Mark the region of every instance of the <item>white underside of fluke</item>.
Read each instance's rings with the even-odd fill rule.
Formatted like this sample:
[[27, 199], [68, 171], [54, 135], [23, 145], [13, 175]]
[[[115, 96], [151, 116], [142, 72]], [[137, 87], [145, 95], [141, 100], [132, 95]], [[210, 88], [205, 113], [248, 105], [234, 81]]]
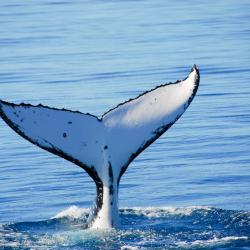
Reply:
[[160, 86], [120, 105], [104, 114], [100, 119], [94, 116], [77, 112], [46, 107], [41, 105], [35, 106], [27, 104], [21, 104], [17, 105], [0, 100], [0, 114], [7, 124], [27, 140], [48, 151], [67, 159], [85, 169], [98, 185], [101, 193], [97, 204], [96, 213], [91, 223], [93, 228], [108, 228], [118, 226], [118, 187], [121, 176], [125, 171], [130, 162], [140, 153], [163, 133], [180, 117], [189, 105], [196, 93], [199, 82], [199, 72], [195, 65], [190, 74], [185, 80]]

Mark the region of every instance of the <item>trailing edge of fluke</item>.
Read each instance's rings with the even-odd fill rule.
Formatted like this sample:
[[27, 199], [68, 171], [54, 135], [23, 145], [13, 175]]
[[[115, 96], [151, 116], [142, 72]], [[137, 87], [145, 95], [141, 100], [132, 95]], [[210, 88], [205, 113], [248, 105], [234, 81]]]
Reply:
[[11, 103], [4, 101], [0, 101], [0, 115], [5, 122], [16, 132], [30, 142], [48, 151], [74, 163], [84, 169], [96, 183], [97, 193], [96, 203], [89, 217], [89, 226], [95, 228], [110, 228], [119, 226], [118, 205], [118, 193], [119, 183], [122, 176], [131, 162], [146, 148], [158, 138], [175, 123], [188, 107], [193, 99], [197, 91], [200, 77], [198, 68], [194, 65], [191, 71], [186, 79], [172, 83], [163, 84], [153, 89], [123, 103], [103, 114], [101, 118], [88, 114], [84, 114], [78, 111], [73, 111], [62, 109], [51, 108], [40, 104], [36, 106], [22, 103], [18, 104]]

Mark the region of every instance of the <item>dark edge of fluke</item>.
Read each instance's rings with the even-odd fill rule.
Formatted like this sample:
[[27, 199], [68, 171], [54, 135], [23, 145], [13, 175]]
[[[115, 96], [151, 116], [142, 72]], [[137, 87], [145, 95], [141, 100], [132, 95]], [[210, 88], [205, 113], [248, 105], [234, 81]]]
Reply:
[[[17, 106], [36, 107], [41, 107], [54, 110], [61, 111], [65, 111], [74, 113], [81, 114], [93, 117], [97, 119], [97, 120], [101, 122], [104, 116], [108, 113], [114, 110], [120, 106], [131, 101], [135, 100], [144, 95], [159, 88], [163, 87], [168, 85], [177, 84], [182, 81], [185, 81], [188, 77], [188, 76], [182, 80], [178, 80], [175, 82], [170, 82], [159, 85], [151, 89], [144, 92], [133, 98], [130, 98], [130, 99], [123, 102], [103, 113], [103, 114], [100, 119], [98, 116], [88, 113], [84, 113], [80, 111], [76, 110], [75, 111], [63, 108], [61, 109], [53, 107], [51, 107], [41, 104], [35, 105], [29, 104], [22, 102], [18, 104], [10, 102], [5, 101], [0, 99], [0, 105], [2, 101], [3, 105], [4, 104], [10, 105], [14, 107]], [[198, 67], [194, 64], [189, 74], [188, 75], [194, 71], [195, 69], [198, 74], [199, 79], [200, 77]]]

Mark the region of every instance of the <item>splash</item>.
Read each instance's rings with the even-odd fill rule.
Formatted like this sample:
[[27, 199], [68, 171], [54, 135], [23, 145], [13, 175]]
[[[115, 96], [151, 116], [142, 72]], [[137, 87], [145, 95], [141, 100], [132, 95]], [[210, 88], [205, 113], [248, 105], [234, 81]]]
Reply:
[[88, 214], [90, 210], [86, 208], [81, 208], [74, 205], [60, 212], [53, 217], [52, 218], [52, 219], [65, 218], [71, 218], [75, 219], [84, 217]]
[[120, 209], [121, 225], [119, 229], [106, 230], [84, 229], [89, 210], [81, 207], [72, 206], [60, 212], [50, 219], [45, 221], [31, 222], [25, 222], [10, 224], [0, 225], [0, 248], [19, 249], [50, 249], [57, 250], [73, 248], [76, 249], [111, 249], [134, 250], [181, 249], [215, 249], [219, 248], [245, 250], [250, 250], [250, 211], [242, 211], [226, 210], [210, 207], [197, 206], [189, 207], [151, 207], [145, 208], [141, 207]]

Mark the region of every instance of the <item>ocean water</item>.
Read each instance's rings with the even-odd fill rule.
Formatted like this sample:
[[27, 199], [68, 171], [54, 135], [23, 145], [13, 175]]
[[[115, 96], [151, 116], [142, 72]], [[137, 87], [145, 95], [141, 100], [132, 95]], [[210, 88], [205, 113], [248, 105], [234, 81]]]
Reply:
[[141, 154], [129, 167], [121, 181], [119, 194], [121, 226], [118, 230], [105, 231], [85, 230], [86, 218], [95, 196], [95, 186], [87, 174], [75, 165], [40, 149], [21, 138], [0, 119], [0, 249], [211, 249], [250, 249], [250, 27], [250, 4], [248, 0], [190, 1], [139, 0], [123, 1], [102, 0], [84, 1], [77, 0], [9, 1], [0, 0], [0, 98], [7, 101], [40, 104], [92, 113], [98, 116], [120, 103], [160, 84], [185, 78], [194, 63], [199, 66], [201, 77], [200, 88], [192, 104], [178, 122], [158, 140]]

